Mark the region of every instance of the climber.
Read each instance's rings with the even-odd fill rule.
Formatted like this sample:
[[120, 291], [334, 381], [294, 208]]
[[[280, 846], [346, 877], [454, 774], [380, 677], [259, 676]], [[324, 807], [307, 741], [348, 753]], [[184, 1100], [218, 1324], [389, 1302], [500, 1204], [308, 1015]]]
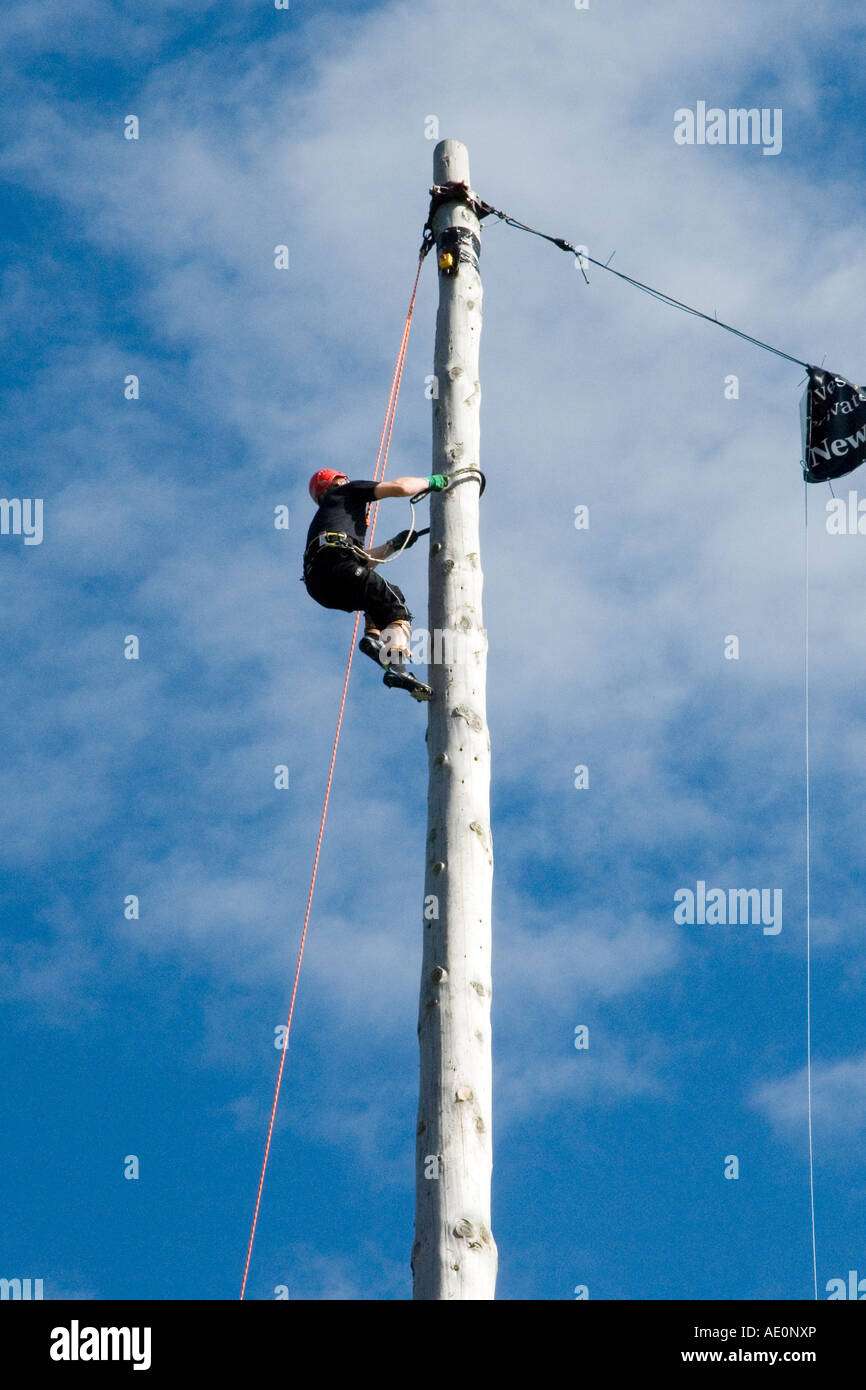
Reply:
[[419, 702], [432, 698], [432, 688], [416, 678], [408, 669], [411, 616], [400, 589], [384, 580], [375, 566], [394, 552], [415, 543], [419, 533], [401, 533], [369, 551], [364, 549], [368, 506], [372, 501], [388, 498], [410, 498], [419, 493], [444, 490], [448, 478], [438, 474], [427, 478], [404, 477], [384, 482], [350, 480], [347, 475], [331, 469], [320, 469], [310, 478], [309, 492], [318, 509], [309, 529], [304, 556], [304, 582], [310, 596], [322, 606], [349, 612], [363, 610], [366, 628], [358, 648], [384, 668], [383, 684], [406, 690]]

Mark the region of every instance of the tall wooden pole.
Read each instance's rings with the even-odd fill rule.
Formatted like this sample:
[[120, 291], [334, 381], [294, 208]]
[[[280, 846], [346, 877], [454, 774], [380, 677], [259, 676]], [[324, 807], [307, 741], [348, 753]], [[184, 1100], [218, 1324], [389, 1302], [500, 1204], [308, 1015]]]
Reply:
[[[413, 1256], [415, 1300], [489, 1300], [494, 1298], [497, 1253], [490, 1222], [492, 1072], [490, 1014], [491, 990], [491, 908], [493, 863], [489, 811], [490, 747], [486, 721], [486, 634], [483, 627], [478, 481], [474, 477], [430, 499], [429, 629], [431, 702], [427, 730], [429, 773], [423, 956], [419, 1019], [420, 1079], [416, 1158], [416, 1220]], [[437, 206], [433, 218], [440, 288], [434, 364], [433, 472], [448, 474], [479, 463], [479, 346], [482, 318], [482, 289], [478, 266], [481, 227], [474, 212], [454, 189]], [[470, 184], [468, 152], [460, 142], [444, 139], [434, 150], [434, 185]]]

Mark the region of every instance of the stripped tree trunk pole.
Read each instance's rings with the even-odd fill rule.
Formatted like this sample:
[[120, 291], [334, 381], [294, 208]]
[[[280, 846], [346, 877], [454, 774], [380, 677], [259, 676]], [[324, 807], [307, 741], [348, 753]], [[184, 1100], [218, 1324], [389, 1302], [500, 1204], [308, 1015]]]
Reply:
[[[492, 845], [489, 819], [490, 747], [486, 721], [486, 634], [483, 627], [478, 481], [473, 478], [431, 497], [429, 600], [430, 681], [435, 695], [427, 710], [429, 775], [423, 958], [419, 1016], [420, 1080], [416, 1158], [416, 1218], [413, 1256], [415, 1300], [489, 1300], [494, 1298], [497, 1258], [490, 1217], [492, 1153], [491, 956]], [[432, 472], [448, 474], [479, 462], [480, 391], [478, 365], [483, 295], [477, 260], [480, 228], [476, 214], [459, 195], [438, 205], [433, 218], [440, 287], [434, 366]], [[434, 184], [470, 183], [467, 149], [457, 141], [443, 140], [434, 151]], [[442, 257], [453, 252], [452, 265], [442, 268]]]

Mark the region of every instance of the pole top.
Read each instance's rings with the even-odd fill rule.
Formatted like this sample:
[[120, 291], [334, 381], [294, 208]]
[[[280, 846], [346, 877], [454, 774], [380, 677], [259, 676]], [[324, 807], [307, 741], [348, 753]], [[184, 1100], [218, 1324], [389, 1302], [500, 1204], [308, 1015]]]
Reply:
[[463, 183], [471, 187], [468, 150], [462, 142], [451, 139], [446, 139], [439, 142], [434, 148], [433, 183], [439, 186], [450, 182]]

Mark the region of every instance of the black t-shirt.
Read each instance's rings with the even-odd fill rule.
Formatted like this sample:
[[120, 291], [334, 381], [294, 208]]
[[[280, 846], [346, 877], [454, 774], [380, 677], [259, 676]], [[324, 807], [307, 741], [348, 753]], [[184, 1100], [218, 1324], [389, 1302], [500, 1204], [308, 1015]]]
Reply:
[[325, 531], [344, 532], [363, 546], [366, 533], [366, 514], [368, 504], [374, 500], [375, 481], [350, 481], [344, 484], [330, 488], [320, 503], [307, 535], [307, 547], [315, 536]]

